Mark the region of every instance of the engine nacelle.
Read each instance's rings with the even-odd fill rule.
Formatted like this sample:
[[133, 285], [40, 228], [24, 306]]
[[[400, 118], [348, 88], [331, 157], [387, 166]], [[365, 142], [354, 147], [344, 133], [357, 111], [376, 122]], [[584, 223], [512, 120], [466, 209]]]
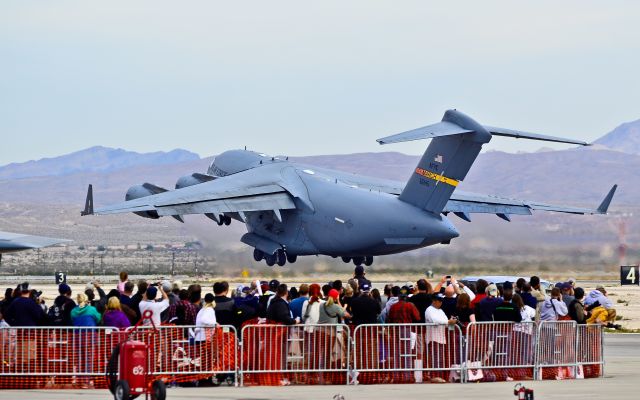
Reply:
[[176, 183], [175, 189], [179, 189], [200, 184], [205, 182], [210, 181], [215, 179], [215, 177], [209, 175], [194, 173], [193, 174], [180, 177]]
[[[126, 193], [125, 197], [125, 201], [128, 201], [161, 193], [168, 191], [163, 188], [153, 185], [149, 183], [145, 183], [140, 185], [135, 185], [129, 188]], [[161, 218], [156, 211], [142, 211], [133, 213], [137, 215], [145, 218], [156, 219]]]

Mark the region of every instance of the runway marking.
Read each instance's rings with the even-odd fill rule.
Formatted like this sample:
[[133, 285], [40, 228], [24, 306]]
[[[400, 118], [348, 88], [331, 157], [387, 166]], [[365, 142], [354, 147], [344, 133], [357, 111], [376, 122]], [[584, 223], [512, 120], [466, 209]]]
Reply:
[[455, 187], [457, 187], [459, 183], [457, 180], [443, 176], [444, 175], [437, 174], [430, 171], [425, 170], [421, 168], [416, 168], [416, 173], [419, 175], [436, 181], [445, 183]]

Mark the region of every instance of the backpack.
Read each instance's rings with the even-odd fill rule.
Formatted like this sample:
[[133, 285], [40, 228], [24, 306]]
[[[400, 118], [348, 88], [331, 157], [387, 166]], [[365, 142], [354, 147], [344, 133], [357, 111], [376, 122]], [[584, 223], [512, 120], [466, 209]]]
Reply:
[[64, 307], [66, 303], [61, 305], [54, 303], [49, 309], [47, 314], [51, 325], [56, 326], [60, 326], [64, 325]]

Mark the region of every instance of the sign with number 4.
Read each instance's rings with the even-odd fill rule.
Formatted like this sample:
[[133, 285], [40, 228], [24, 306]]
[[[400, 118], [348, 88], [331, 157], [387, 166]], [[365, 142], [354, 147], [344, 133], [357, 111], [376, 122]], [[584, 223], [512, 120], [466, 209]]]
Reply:
[[621, 285], [640, 285], [640, 267], [636, 265], [637, 266], [620, 266], [620, 279]]

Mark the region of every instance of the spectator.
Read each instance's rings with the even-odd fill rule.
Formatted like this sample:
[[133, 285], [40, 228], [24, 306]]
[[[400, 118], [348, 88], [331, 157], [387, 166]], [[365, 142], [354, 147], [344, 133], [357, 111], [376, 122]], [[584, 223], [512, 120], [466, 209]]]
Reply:
[[2, 301], [0, 301], [0, 311], [4, 313], [6, 311], [13, 300], [13, 295], [14, 289], [10, 288], [5, 289], [5, 293], [4, 297]]
[[581, 324], [587, 324], [588, 315], [585, 310], [583, 302], [584, 296], [584, 289], [579, 287], [574, 289], [574, 298], [568, 306], [568, 314], [576, 323]]
[[119, 275], [119, 281], [117, 285], [117, 289], [120, 294], [123, 294], [125, 291], [125, 285], [127, 281], [128, 283], [128, 273], [125, 271], [121, 271]]
[[476, 298], [472, 299], [470, 304], [471, 308], [471, 309], [475, 311], [476, 306], [486, 297], [486, 290], [488, 286], [489, 285], [487, 281], [483, 279], [479, 279], [476, 283], [475, 285], [476, 293]]
[[450, 318], [455, 313], [457, 302], [455, 289], [453, 284], [449, 284], [444, 290], [444, 297], [441, 310], [442, 309], [448, 317], [446, 318]]
[[61, 283], [58, 288], [59, 296], [56, 297], [53, 304], [49, 309], [48, 313], [49, 323], [53, 326], [69, 326], [73, 325], [71, 315], [71, 311], [76, 307], [76, 303], [72, 299], [72, 289], [65, 283]]
[[409, 297], [408, 301], [414, 304], [418, 310], [420, 317], [420, 322], [423, 323], [425, 322], [424, 318], [424, 314], [426, 310], [431, 304], [430, 285], [426, 279], [421, 279], [417, 281], [417, 293], [410, 297]]
[[518, 278], [516, 282], [515, 293], [516, 294], [521, 295], [524, 289], [524, 285], [527, 283], [525, 279], [523, 278]]
[[487, 321], [492, 321], [495, 309], [503, 303], [503, 299], [498, 297], [498, 290], [496, 285], [492, 283], [486, 287], [485, 294], [486, 294], [485, 298], [478, 303], [475, 308], [476, 320], [480, 322]]
[[546, 298], [544, 291], [541, 287], [540, 278], [536, 276], [532, 276], [529, 282], [532, 288], [531, 294], [536, 300], [536, 322], [540, 320], [541, 313], [541, 309], [542, 305]]
[[175, 292], [173, 291], [174, 287], [169, 280], [163, 280], [161, 284], [163, 289], [168, 296], [170, 306], [177, 303], [179, 300], [179, 290]]
[[569, 282], [565, 282], [561, 284], [560, 288], [562, 292], [562, 296], [563, 300], [567, 306], [568, 307], [573, 301], [575, 299], [573, 285]]
[[[170, 305], [166, 314], [166, 322], [172, 323], [178, 325], [195, 325], [197, 315], [198, 311], [195, 305], [190, 302], [188, 298], [189, 292], [183, 289], [179, 293], [179, 297], [178, 302], [173, 305]], [[166, 297], [169, 297], [168, 293]]]
[[71, 315], [73, 326], [82, 327], [88, 327], [97, 326], [101, 319], [101, 315], [94, 306], [90, 305], [88, 298], [85, 293], [79, 293], [76, 298], [78, 303], [76, 307], [71, 310]]
[[[161, 323], [161, 313], [169, 307], [169, 303], [167, 294], [163, 290], [161, 286], [153, 285], [154, 286], [149, 286], [143, 296], [143, 300], [140, 302], [139, 307], [141, 315], [144, 315], [145, 311], [151, 311], [151, 318], [142, 318], [142, 325], [159, 327]], [[159, 290], [162, 297], [162, 300], [158, 302], [155, 301]]]
[[297, 288], [294, 286], [289, 289], [289, 300], [292, 301], [298, 298], [299, 296], [299, 294]]
[[[5, 321], [4, 316], [4, 312], [0, 306], [0, 329], [10, 327], [10, 325]], [[0, 331], [0, 340], [5, 340], [5, 337], [4, 332]]]
[[420, 316], [418, 310], [414, 304], [406, 301], [410, 290], [406, 287], [402, 287], [400, 291], [397, 302], [390, 307], [386, 322], [390, 323], [407, 324], [420, 322]]
[[19, 297], [14, 299], [9, 306], [6, 312], [6, 321], [10, 326], [31, 327], [43, 324], [46, 320], [46, 315], [42, 309], [31, 297], [31, 290], [28, 282], [24, 282], [18, 286]]
[[348, 280], [348, 286], [352, 288], [354, 297], [356, 297], [358, 296], [360, 291], [359, 284], [358, 280], [354, 278]]
[[466, 293], [461, 293], [457, 298], [456, 307], [452, 315], [461, 323], [465, 326], [472, 322], [476, 322], [475, 316], [470, 306], [471, 302], [470, 296]]
[[521, 295], [515, 294], [513, 296], [512, 302], [520, 312], [521, 318], [521, 322], [534, 322], [536, 314], [535, 309], [525, 304], [523, 300]]
[[132, 305], [133, 299], [132, 300], [133, 292], [135, 286], [133, 282], [127, 281], [124, 286], [124, 290], [122, 294], [120, 296], [120, 301], [121, 305], [125, 305], [133, 309]]
[[607, 297], [607, 293], [603, 285], [597, 285], [595, 290], [591, 291], [588, 295], [584, 301], [585, 306], [592, 306], [595, 302], [606, 309], [613, 309], [613, 302]]
[[187, 288], [189, 295], [189, 300], [196, 308], [198, 311], [201, 307], [202, 293], [202, 289], [200, 285], [198, 284], [192, 284]]
[[535, 310], [536, 310], [538, 301], [532, 294], [532, 288], [530, 284], [526, 282], [525, 282], [520, 293], [520, 297], [521, 297], [524, 304]]
[[318, 324], [336, 324], [340, 323], [341, 318], [349, 318], [352, 316], [344, 310], [339, 301], [339, 292], [335, 289], [331, 289], [328, 294], [327, 301], [320, 306]]
[[280, 284], [276, 290], [276, 295], [270, 303], [267, 310], [267, 320], [272, 323], [288, 325], [292, 325], [296, 324], [296, 320], [292, 318], [288, 302], [287, 303], [288, 288], [286, 284]]
[[[107, 297], [103, 289], [100, 287], [99, 282], [95, 281], [87, 284], [85, 288], [85, 292], [84, 292], [88, 299], [88, 303], [96, 308], [100, 312], [104, 312], [106, 304], [107, 299], [105, 298]], [[94, 288], [98, 291], [99, 299], [95, 299], [95, 295]]]
[[[342, 299], [341, 303], [343, 307], [347, 312], [351, 314], [351, 303], [353, 299], [354, 293], [353, 289], [351, 286], [347, 286], [344, 291], [344, 295]], [[346, 323], [350, 322], [348, 320], [344, 322]]]
[[136, 320], [141, 320], [141, 314], [139, 304], [144, 300], [144, 296], [149, 286], [145, 280], [142, 279], [138, 281], [137, 288], [138, 288], [137, 293], [132, 296], [131, 301], [131, 308], [135, 311], [137, 316]]
[[217, 322], [215, 310], [216, 303], [214, 297], [211, 293], [206, 293], [204, 300], [204, 304], [201, 310], [198, 312], [195, 325], [197, 326], [194, 331], [194, 338], [195, 342], [202, 342], [207, 340], [207, 328], [211, 328], [217, 326]]
[[614, 323], [617, 315], [616, 311], [613, 307], [612, 301], [607, 297], [607, 293], [605, 289], [602, 285], [597, 285], [595, 290], [591, 291], [585, 301], [585, 305], [587, 305], [591, 313], [590, 317], [587, 319], [587, 323], [590, 324], [598, 323], [609, 328], [617, 329], [621, 329], [620, 325]]
[[236, 317], [237, 313], [237, 309], [234, 300], [228, 297], [229, 285], [227, 281], [223, 281], [221, 282], [217, 282], [213, 284], [215, 306], [214, 306], [217, 322], [221, 325], [232, 325], [239, 329], [238, 321]]
[[398, 296], [400, 292], [400, 287], [398, 286], [392, 286], [390, 296], [387, 301], [380, 316], [380, 322], [383, 323], [385, 322], [390, 308], [396, 303], [398, 302]]
[[131, 326], [129, 319], [125, 313], [123, 312], [119, 298], [114, 296], [109, 299], [106, 306], [106, 310], [103, 316], [103, 325], [109, 327], [115, 327], [123, 330]]
[[303, 303], [301, 312], [302, 316], [301, 318], [302, 322], [306, 325], [314, 325], [318, 323], [319, 318], [320, 306], [323, 302], [320, 295], [321, 291], [321, 287], [317, 284], [311, 284], [309, 287], [309, 299]]
[[305, 284], [301, 284], [299, 288], [298, 293], [299, 293], [299, 297], [295, 299], [290, 302], [290, 307], [292, 314], [293, 318], [302, 318], [302, 309], [304, 304], [309, 298], [309, 285]]
[[393, 285], [390, 284], [386, 284], [383, 289], [383, 293], [384, 297], [381, 297], [381, 302], [383, 311], [386, 307], [387, 302], [391, 299], [392, 295], [392, 291]]
[[381, 311], [381, 306], [380, 302], [374, 299], [371, 294], [369, 284], [364, 284], [361, 288], [360, 294], [352, 300], [351, 305], [352, 322], [355, 326], [363, 324], [375, 324]]
[[502, 303], [495, 308], [493, 312], [493, 321], [517, 322], [521, 322], [522, 318], [520, 310], [512, 301], [513, 295], [513, 284], [510, 282], [504, 282], [502, 286], [503, 290], [503, 299]]
[[554, 321], [558, 320], [562, 317], [567, 316], [568, 312], [567, 306], [562, 300], [562, 294], [560, 288], [554, 287], [551, 292], [551, 297], [545, 300], [541, 306], [540, 317], [540, 321]]
[[361, 265], [357, 265], [354, 270], [354, 279], [356, 279], [358, 283], [358, 287], [361, 288], [365, 283], [369, 285], [370, 288], [371, 286], [371, 282], [366, 278], [365, 277], [365, 271], [363, 266]]
[[[427, 344], [427, 354], [432, 356], [427, 358], [427, 366], [434, 369], [441, 368], [448, 368], [450, 363], [449, 351], [447, 348], [447, 336], [444, 326], [428, 327], [426, 338]], [[443, 298], [436, 294], [432, 294], [432, 303], [425, 312], [425, 322], [430, 324], [445, 325], [452, 325], [456, 324], [456, 319], [449, 319], [441, 308]], [[445, 383], [446, 381], [443, 376], [434, 376], [435, 372], [430, 381], [436, 383]]]
[[382, 309], [384, 303], [383, 302], [382, 297], [379, 290], [376, 288], [375, 288], [371, 290], [371, 297], [379, 303]]

